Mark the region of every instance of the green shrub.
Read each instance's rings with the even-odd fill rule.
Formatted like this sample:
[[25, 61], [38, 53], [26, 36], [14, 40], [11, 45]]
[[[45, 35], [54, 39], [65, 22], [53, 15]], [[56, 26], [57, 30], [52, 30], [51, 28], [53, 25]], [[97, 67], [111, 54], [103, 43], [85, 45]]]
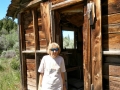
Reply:
[[0, 67], [0, 71], [4, 71], [4, 68], [1, 64]]
[[14, 59], [10, 62], [11, 69], [12, 68], [14, 70], [19, 70], [20, 68], [20, 64], [18, 60]]

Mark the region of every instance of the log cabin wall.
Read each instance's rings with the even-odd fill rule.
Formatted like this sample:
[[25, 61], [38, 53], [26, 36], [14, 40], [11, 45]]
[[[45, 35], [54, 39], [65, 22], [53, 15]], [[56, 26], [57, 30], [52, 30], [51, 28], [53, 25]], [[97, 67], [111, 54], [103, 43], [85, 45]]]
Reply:
[[39, 77], [38, 69], [42, 56], [46, 54], [47, 42], [46, 34], [44, 28], [43, 30], [42, 23], [43, 23], [41, 15], [40, 5], [40, 4], [36, 6], [38, 7], [31, 8], [26, 10], [19, 14], [19, 18], [20, 34], [20, 40], [21, 56], [22, 57], [21, 60], [22, 67], [21, 68], [22, 82], [23, 90], [37, 90], [37, 88]]
[[120, 88], [120, 71], [119, 73], [120, 67], [120, 1], [118, 0], [102, 0], [102, 37], [103, 53], [103, 90], [119, 90]]

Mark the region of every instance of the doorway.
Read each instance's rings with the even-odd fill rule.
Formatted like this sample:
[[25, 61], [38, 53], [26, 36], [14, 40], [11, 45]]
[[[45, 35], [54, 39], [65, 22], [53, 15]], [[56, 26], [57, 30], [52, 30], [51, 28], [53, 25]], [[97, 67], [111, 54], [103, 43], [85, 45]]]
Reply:
[[61, 49], [61, 54], [59, 55], [63, 56], [64, 60], [65, 60], [66, 72], [66, 81], [67, 89], [70, 90], [84, 90], [84, 86], [83, 63], [83, 36], [82, 32], [83, 24], [83, 16], [84, 18], [83, 11], [83, 5], [82, 3], [79, 3], [72, 5], [62, 8], [55, 10], [54, 11], [54, 18], [55, 28], [53, 32], [54, 32], [55, 40], [60, 45]]

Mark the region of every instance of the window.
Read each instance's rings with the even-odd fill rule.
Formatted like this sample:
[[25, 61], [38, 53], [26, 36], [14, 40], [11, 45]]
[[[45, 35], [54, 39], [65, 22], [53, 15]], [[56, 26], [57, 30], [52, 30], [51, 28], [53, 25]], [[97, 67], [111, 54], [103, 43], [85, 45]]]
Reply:
[[74, 31], [63, 29], [62, 31], [62, 35], [63, 45], [63, 49], [74, 49], [75, 47], [75, 40], [74, 42], [75, 38], [74, 40], [74, 33], [75, 35]]

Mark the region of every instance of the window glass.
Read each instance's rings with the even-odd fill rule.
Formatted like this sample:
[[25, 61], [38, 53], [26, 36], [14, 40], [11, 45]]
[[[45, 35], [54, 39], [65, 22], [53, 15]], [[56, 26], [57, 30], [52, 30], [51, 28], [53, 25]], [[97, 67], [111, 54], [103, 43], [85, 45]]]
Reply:
[[63, 44], [63, 49], [74, 49], [74, 31], [62, 30], [62, 34], [63, 38], [62, 36]]

